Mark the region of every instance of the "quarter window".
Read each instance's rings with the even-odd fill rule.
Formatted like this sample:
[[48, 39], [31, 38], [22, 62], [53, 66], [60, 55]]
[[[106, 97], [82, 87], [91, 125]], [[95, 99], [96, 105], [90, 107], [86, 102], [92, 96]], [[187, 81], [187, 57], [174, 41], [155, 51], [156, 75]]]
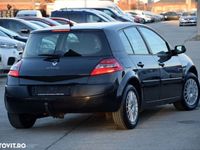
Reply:
[[157, 34], [151, 30], [150, 30], [146, 28], [141, 27], [139, 28], [145, 39], [147, 43], [153, 54], [156, 54], [160, 52], [168, 52], [168, 48], [165, 41]]
[[126, 54], [133, 54], [133, 51], [129, 42], [126, 36], [123, 31], [120, 31], [119, 35], [124, 47], [126, 52], [128, 53]]
[[148, 50], [140, 34], [137, 30], [136, 28], [132, 27], [130, 28], [128, 28], [124, 30], [124, 31], [130, 42], [135, 54], [149, 54]]

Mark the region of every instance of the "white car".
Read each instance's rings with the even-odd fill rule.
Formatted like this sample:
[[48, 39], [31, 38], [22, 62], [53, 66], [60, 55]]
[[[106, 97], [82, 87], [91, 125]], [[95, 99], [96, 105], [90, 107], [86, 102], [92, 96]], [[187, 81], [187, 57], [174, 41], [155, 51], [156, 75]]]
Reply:
[[25, 45], [25, 43], [12, 39], [8, 37], [2, 36], [0, 36], [0, 59], [1, 57], [0, 62], [0, 70], [9, 70], [11, 66], [19, 60], [21, 59], [21, 56], [23, 52]]
[[17, 12], [16, 17], [42, 17], [42, 13], [38, 10], [21, 10]]

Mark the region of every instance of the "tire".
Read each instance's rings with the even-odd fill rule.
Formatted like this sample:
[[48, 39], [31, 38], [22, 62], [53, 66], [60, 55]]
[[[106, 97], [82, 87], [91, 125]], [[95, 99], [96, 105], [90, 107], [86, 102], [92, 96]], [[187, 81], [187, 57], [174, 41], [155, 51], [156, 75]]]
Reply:
[[18, 129], [22, 129], [31, 128], [34, 124], [36, 120], [36, 117], [32, 115], [28, 114], [20, 114], [12, 113], [8, 113], [8, 118], [10, 123], [14, 128]]
[[197, 77], [193, 73], [189, 73], [186, 78], [185, 81], [184, 85], [183, 86], [182, 96], [181, 100], [174, 103], [173, 103], [176, 109], [179, 110], [192, 110], [196, 108], [198, 106], [199, 102], [199, 82]]
[[113, 119], [115, 124], [121, 129], [131, 129], [135, 128], [138, 122], [139, 114], [139, 103], [138, 105], [139, 98], [137, 90], [131, 85], [127, 85], [124, 91], [122, 98], [122, 102], [120, 107], [118, 111], [112, 113]]
[[142, 18], [141, 23], [144, 24], [146, 23], [144, 18], [143, 20]]

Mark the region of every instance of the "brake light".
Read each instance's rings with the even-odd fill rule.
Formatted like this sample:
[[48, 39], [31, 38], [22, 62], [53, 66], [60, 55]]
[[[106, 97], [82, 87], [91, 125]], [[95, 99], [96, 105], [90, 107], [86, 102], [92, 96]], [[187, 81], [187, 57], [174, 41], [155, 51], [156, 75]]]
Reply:
[[8, 74], [10, 76], [15, 77], [19, 77], [20, 76], [19, 72], [22, 62], [23, 61], [20, 61], [18, 62], [12, 66]]
[[105, 59], [101, 61], [100, 62], [94, 69], [91, 73], [90, 75], [93, 76], [98, 75], [107, 74], [115, 72], [122, 70], [123, 70], [123, 67], [118, 63], [116, 59]]
[[56, 30], [52, 30], [52, 32], [69, 32], [71, 30], [69, 29], [54, 29]]

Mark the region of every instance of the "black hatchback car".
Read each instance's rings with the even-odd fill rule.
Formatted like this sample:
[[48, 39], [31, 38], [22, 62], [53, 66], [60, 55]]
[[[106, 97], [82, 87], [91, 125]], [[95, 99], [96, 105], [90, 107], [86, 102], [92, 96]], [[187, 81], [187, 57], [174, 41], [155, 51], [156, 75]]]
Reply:
[[65, 26], [56, 27], [34, 31], [30, 34], [22, 59], [12, 67], [9, 73], [5, 91], [5, 103], [8, 113], [8, 118], [12, 126], [16, 128], [29, 128], [33, 126], [37, 118], [49, 116], [58, 117], [63, 117], [67, 113], [102, 112], [111, 112], [114, 121], [118, 127], [125, 129], [133, 129], [137, 124], [140, 111], [148, 107], [164, 104], [173, 104], [178, 110], [193, 110], [198, 106], [199, 98], [199, 82], [197, 76], [197, 70], [190, 58], [184, 54], [185, 50], [185, 46], [177, 46], [171, 50], [168, 43], [157, 33], [153, 30], [143, 25], [130, 23], [94, 23], [92, 24], [77, 24], [71, 27]]

